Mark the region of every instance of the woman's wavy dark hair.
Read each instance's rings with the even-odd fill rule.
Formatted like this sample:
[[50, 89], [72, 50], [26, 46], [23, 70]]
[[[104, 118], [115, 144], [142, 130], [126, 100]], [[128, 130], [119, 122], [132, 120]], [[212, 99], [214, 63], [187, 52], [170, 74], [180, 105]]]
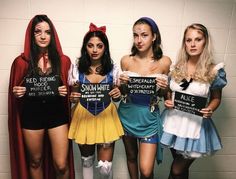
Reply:
[[33, 20], [32, 23], [31, 36], [30, 59], [31, 66], [30, 64], [30, 72], [36, 74], [35, 68], [36, 70], [38, 66], [39, 57], [40, 53], [40, 49], [38, 45], [36, 44], [34, 34], [35, 26], [39, 23], [44, 22], [48, 23], [50, 28], [51, 38], [48, 48], [48, 57], [50, 60], [52, 68], [53, 73], [60, 75], [60, 69], [61, 63], [59, 54], [56, 47], [56, 43], [54, 33], [54, 27], [50, 19], [45, 15], [36, 15]]
[[88, 32], [85, 36], [83, 40], [83, 45], [81, 49], [81, 55], [78, 59], [78, 63], [79, 71], [82, 73], [89, 74], [90, 72], [91, 60], [87, 52], [86, 46], [91, 37], [98, 37], [103, 43], [105, 47], [104, 53], [102, 57], [101, 58], [101, 69], [99, 69], [98, 73], [101, 75], [105, 75], [109, 73], [113, 68], [113, 60], [111, 59], [109, 47], [109, 43], [107, 37], [103, 32], [99, 31], [96, 31], [92, 32]]
[[[156, 38], [153, 43], [152, 47], [153, 53], [153, 59], [156, 60], [160, 60], [158, 59], [162, 58], [163, 52], [161, 48], [161, 37], [159, 29], [157, 28], [156, 32], [154, 32], [154, 31], [151, 24], [146, 20], [141, 18], [139, 19], [134, 23], [133, 27], [139, 24], [146, 24], [150, 26], [151, 30], [153, 35], [156, 34]], [[139, 52], [137, 48], [136, 48], [134, 44], [133, 45], [131, 49], [131, 55], [129, 56], [134, 56]]]

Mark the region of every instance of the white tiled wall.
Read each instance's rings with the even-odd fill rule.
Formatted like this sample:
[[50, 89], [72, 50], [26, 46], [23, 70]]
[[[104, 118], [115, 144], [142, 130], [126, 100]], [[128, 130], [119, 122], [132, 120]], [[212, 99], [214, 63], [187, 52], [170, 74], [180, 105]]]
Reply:
[[[82, 42], [83, 36], [87, 31], [89, 23], [92, 22], [98, 25], [107, 25], [107, 34], [110, 40], [111, 53], [114, 60], [119, 63], [120, 58], [125, 54], [129, 53], [132, 42], [132, 26], [135, 20], [142, 16], [149, 16], [156, 20], [159, 26], [162, 36], [164, 53], [172, 58], [173, 62], [174, 61], [181, 42], [183, 31], [186, 25], [196, 22], [205, 24], [209, 29], [212, 35], [215, 48], [216, 62], [224, 61], [226, 65], [226, 70], [229, 83], [223, 92], [221, 108], [214, 114], [216, 125], [222, 138], [224, 149], [219, 152], [213, 157], [196, 160], [191, 168], [190, 175], [190, 179], [233, 179], [236, 175], [236, 113], [235, 109], [236, 103], [235, 94], [236, 77], [236, 0], [132, 0], [59, 0], [53, 0], [49, 1], [45, 0], [0, 0], [0, 72], [1, 76], [0, 81], [0, 98], [2, 102], [0, 104], [0, 179], [10, 179], [9, 155], [7, 121], [7, 95], [10, 66], [13, 60], [23, 49], [24, 36], [26, 27], [30, 19], [36, 14], [46, 14], [53, 20], [59, 35], [64, 52], [74, 61], [79, 55]], [[128, 179], [128, 176], [123, 145], [120, 140], [116, 145], [114, 160], [114, 178]], [[170, 152], [167, 149], [164, 153], [164, 159], [163, 164], [159, 166], [155, 166], [155, 176], [161, 179], [167, 178], [171, 160]], [[75, 157], [77, 178], [81, 178], [81, 172], [78, 148], [75, 145]]]

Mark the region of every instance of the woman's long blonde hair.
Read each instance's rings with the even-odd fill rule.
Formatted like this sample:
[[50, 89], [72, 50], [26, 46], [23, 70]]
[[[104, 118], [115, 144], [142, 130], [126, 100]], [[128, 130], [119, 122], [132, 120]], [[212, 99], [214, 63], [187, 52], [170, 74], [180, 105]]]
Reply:
[[196, 68], [196, 70], [192, 77], [193, 80], [201, 82], [210, 82], [214, 80], [215, 74], [213, 70], [212, 69], [214, 66], [213, 52], [211, 38], [209, 33], [204, 25], [195, 23], [187, 27], [184, 32], [184, 36], [182, 41], [182, 45], [178, 55], [177, 62], [174, 67], [174, 69], [171, 73], [171, 75], [175, 80], [176, 82], [180, 82], [185, 78], [188, 76], [187, 71], [187, 62], [189, 58], [189, 56], [186, 50], [185, 42], [186, 38], [186, 33], [187, 33], [189, 29], [193, 29], [197, 30], [201, 33], [202, 33], [205, 39], [205, 45], [203, 50], [199, 58]]

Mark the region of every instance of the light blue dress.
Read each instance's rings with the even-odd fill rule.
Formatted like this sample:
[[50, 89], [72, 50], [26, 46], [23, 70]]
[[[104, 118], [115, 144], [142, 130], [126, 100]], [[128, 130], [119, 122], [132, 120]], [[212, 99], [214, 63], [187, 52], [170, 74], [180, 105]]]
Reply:
[[[167, 109], [162, 112], [163, 126], [163, 133], [161, 139], [161, 144], [166, 147], [175, 149], [178, 153], [182, 154], [186, 158], [197, 158], [214, 154], [214, 153], [222, 148], [221, 141], [215, 126], [211, 118], [206, 119], [206, 118], [174, 109], [169, 110]], [[215, 66], [215, 67], [218, 72], [214, 81], [210, 84], [206, 83], [202, 83], [194, 81], [189, 84], [188, 88], [183, 92], [181, 88], [172, 78], [170, 81], [170, 87], [173, 92], [173, 97], [175, 92], [175, 91], [198, 96], [209, 97], [212, 90], [222, 89], [227, 83], [226, 74], [223, 68], [223, 64], [219, 64]]]

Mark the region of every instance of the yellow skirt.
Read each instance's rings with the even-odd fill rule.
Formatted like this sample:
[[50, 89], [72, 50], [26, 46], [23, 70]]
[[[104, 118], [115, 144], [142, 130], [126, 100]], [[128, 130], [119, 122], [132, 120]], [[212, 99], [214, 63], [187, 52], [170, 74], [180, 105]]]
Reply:
[[91, 144], [105, 143], [112, 142], [121, 138], [121, 136], [125, 134], [124, 133], [123, 128], [119, 119], [116, 106], [111, 102], [109, 106], [103, 111], [97, 115], [95, 116], [92, 114], [79, 103], [77, 105], [73, 114], [68, 136], [69, 139], [74, 139], [76, 143], [81, 144], [88, 144], [93, 145]]

